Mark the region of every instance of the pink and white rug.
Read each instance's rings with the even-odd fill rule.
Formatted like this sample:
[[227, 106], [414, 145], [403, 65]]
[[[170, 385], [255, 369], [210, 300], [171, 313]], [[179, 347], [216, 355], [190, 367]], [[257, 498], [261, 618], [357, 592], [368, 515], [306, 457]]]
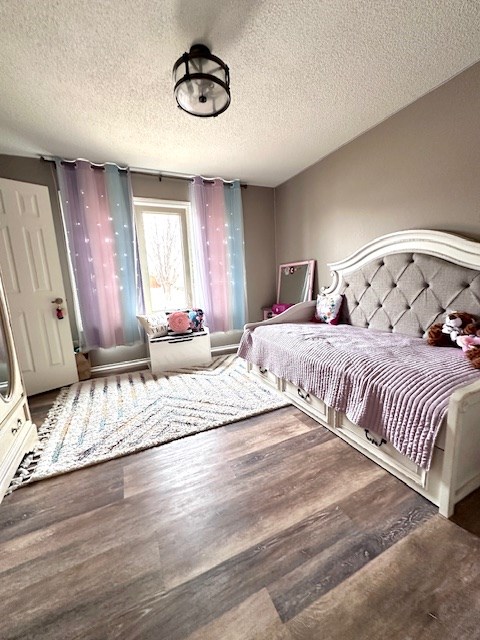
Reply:
[[244, 361], [233, 355], [215, 357], [209, 367], [198, 367], [157, 375], [144, 371], [93, 379], [75, 384], [61, 391], [46, 421], [39, 429], [40, 444], [35, 452], [25, 457], [10, 487], [10, 491], [27, 483], [60, 474], [163, 444], [173, 440], [231, 423], [287, 405], [285, 398], [277, 391], [248, 376]]

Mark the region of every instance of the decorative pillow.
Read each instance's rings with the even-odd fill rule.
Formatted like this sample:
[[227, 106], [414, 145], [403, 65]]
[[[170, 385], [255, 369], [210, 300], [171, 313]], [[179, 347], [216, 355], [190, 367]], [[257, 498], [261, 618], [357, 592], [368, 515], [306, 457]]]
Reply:
[[166, 313], [156, 313], [158, 314], [142, 315], [137, 315], [136, 317], [146, 332], [149, 338], [162, 337], [168, 333], [168, 325]]
[[326, 323], [334, 325], [338, 324], [339, 318], [339, 314], [343, 298], [341, 294], [332, 295], [324, 294], [318, 294], [317, 299], [314, 321], [322, 323]]
[[170, 330], [176, 333], [185, 333], [191, 330], [190, 323], [190, 319], [188, 313], [181, 311], [176, 311], [168, 315], [168, 323]]

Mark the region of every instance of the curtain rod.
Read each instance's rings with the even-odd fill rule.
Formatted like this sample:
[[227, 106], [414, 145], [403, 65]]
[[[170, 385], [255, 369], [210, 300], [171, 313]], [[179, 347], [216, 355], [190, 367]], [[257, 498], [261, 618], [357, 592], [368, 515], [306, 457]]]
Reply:
[[[119, 171], [129, 171], [138, 175], [157, 176], [160, 182], [161, 182], [163, 178], [168, 179], [192, 182], [195, 176], [187, 174], [164, 172], [157, 170], [151, 170], [142, 168], [128, 167], [129, 166], [122, 167], [115, 163], [94, 163], [88, 160], [81, 158], [75, 160], [66, 160], [62, 159], [61, 164], [75, 164], [76, 160], [80, 160], [88, 162], [93, 166], [104, 171], [105, 164], [111, 164], [117, 167]], [[236, 180], [225, 180], [219, 177], [215, 178], [200, 176], [204, 183], [210, 184], [215, 182], [216, 178], [227, 184], [233, 184]], [[39, 160], [47, 162], [55, 163], [55, 158], [41, 155]], [[241, 183], [239, 187], [246, 189], [249, 185]]]

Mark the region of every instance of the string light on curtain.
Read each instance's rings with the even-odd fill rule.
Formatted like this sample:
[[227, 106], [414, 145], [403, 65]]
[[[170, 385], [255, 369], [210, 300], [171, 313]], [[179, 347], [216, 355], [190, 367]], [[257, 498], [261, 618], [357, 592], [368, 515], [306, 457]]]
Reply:
[[174, 93], [178, 106], [189, 114], [200, 117], [215, 117], [226, 110], [231, 103], [229, 67], [219, 58], [211, 54], [209, 48], [202, 44], [194, 44], [188, 53], [186, 52], [177, 60], [173, 68]]

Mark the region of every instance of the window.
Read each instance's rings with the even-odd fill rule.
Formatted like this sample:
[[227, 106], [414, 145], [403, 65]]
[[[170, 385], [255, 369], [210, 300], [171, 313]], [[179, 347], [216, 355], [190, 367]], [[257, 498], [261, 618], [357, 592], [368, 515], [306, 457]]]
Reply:
[[135, 198], [134, 205], [139, 248], [139, 254], [146, 309], [149, 313], [179, 308], [190, 308], [192, 299], [191, 272], [192, 274], [189, 246], [189, 228], [190, 206], [187, 202], [172, 202]]

